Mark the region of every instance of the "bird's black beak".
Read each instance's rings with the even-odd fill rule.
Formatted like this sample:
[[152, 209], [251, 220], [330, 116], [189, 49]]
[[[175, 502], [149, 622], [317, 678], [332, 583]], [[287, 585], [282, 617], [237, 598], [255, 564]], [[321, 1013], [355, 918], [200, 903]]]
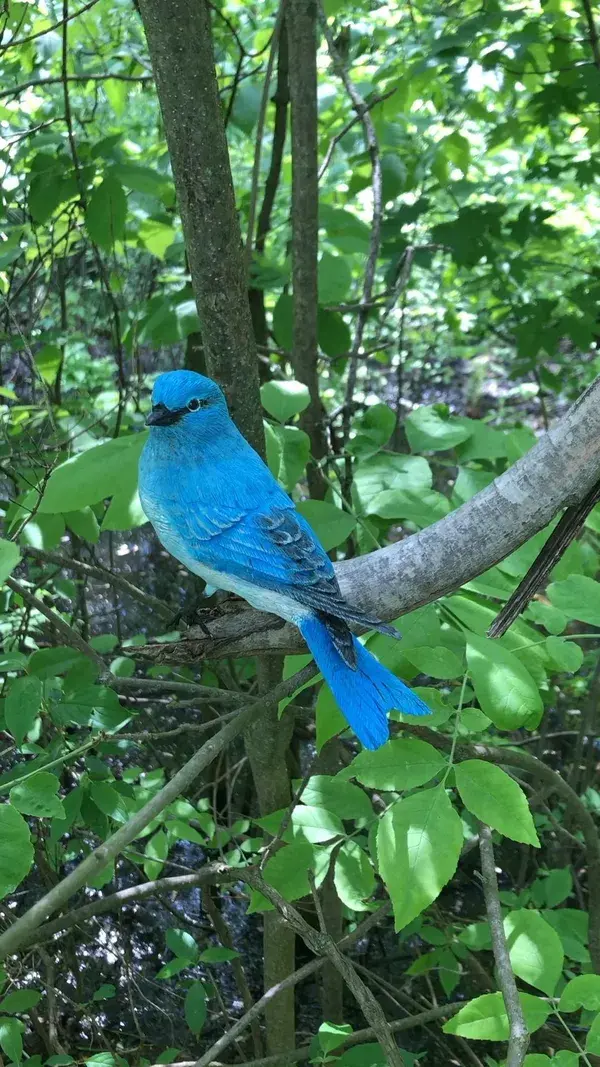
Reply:
[[153, 406], [152, 410], [146, 419], [146, 425], [151, 426], [169, 426], [175, 424], [180, 420], [186, 409], [180, 410], [173, 410], [166, 407], [166, 405], [160, 403]]

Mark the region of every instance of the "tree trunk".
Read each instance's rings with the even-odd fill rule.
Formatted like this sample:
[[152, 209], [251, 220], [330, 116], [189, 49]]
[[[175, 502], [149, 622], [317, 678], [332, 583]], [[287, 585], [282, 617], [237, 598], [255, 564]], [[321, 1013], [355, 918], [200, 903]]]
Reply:
[[[286, 19], [288, 29], [292, 140], [292, 251], [293, 273], [293, 347], [292, 360], [296, 377], [308, 387], [311, 402], [301, 416], [301, 425], [310, 438], [312, 459], [317, 462], [327, 455], [327, 438], [325, 428], [325, 414], [319, 393], [318, 364], [318, 293], [317, 270], [318, 242], [318, 149], [316, 52], [317, 48], [317, 0], [289, 0]], [[326, 480], [316, 462], [311, 462], [307, 472], [311, 496], [323, 500], [327, 488]]]
[[258, 388], [258, 370], [247, 291], [247, 279], [223, 117], [215, 72], [209, 7], [205, 0], [140, 0], [140, 10], [145, 28], [171, 160], [193, 286], [200, 320], [208, 373], [223, 385], [234, 421], [257, 450], [264, 454], [264, 438]]

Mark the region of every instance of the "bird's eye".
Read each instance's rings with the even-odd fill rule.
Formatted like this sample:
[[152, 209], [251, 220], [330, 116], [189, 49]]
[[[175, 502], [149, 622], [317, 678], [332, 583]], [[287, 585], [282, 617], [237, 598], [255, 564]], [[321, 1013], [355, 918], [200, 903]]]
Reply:
[[197, 398], [193, 398], [187, 403], [187, 407], [189, 411], [197, 411], [201, 405], [201, 401]]

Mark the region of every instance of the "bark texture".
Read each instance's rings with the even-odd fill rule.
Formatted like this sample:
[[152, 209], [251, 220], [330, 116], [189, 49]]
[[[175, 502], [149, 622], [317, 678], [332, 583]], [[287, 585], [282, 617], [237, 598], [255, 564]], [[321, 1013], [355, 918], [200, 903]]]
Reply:
[[207, 372], [224, 387], [233, 419], [258, 451], [264, 452], [264, 438], [258, 392], [258, 370], [247, 291], [247, 280], [224, 125], [215, 71], [209, 7], [205, 0], [141, 0], [140, 7], [155, 78], [183, 225], [186, 247], [205, 351]]

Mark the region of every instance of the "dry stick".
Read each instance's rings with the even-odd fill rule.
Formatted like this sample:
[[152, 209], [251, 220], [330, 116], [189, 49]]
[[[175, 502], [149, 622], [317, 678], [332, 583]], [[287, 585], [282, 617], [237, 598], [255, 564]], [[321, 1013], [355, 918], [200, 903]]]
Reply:
[[[266, 882], [257, 868], [240, 870], [240, 878], [256, 890], [263, 894], [276, 909], [285, 921], [302, 939], [306, 945], [315, 955], [327, 958], [341, 975], [354, 996], [384, 1051], [390, 1067], [404, 1067], [404, 1062], [399, 1049], [392, 1035], [388, 1022], [379, 1003], [372, 992], [358, 975], [349, 959], [343, 956], [335, 942], [326, 934], [316, 932], [303, 918], [296, 909]], [[207, 1067], [220, 1052], [231, 1043], [230, 1036], [233, 1029], [224, 1035], [197, 1061], [196, 1067]]]
[[[322, 5], [319, 0], [320, 17], [330, 56], [334, 67], [344, 86], [363, 129], [366, 147], [371, 160], [373, 206], [369, 250], [364, 276], [360, 308], [357, 317], [352, 348], [350, 356], [342, 428], [344, 444], [348, 444], [351, 422], [351, 403], [355, 391], [360, 348], [369, 311], [365, 306], [371, 302], [377, 261], [380, 246], [383, 205], [381, 160], [376, 132], [368, 107], [351, 80], [345, 64], [338, 51]], [[352, 456], [346, 453], [343, 497], [349, 500], [352, 477]]]
[[583, 0], [583, 6], [588, 27], [590, 46], [593, 54], [596, 67], [600, 70], [600, 44], [592, 7], [590, 0]]
[[217, 703], [243, 704], [247, 703], [247, 694], [224, 690], [196, 683], [171, 680], [163, 680], [132, 677], [111, 679], [108, 683], [115, 691], [126, 695], [130, 693], [137, 693], [148, 696], [174, 695], [186, 696], [192, 699]]
[[497, 969], [498, 981], [502, 994], [509, 1022], [509, 1040], [506, 1067], [521, 1067], [525, 1058], [529, 1044], [529, 1036], [510, 960], [504, 929], [495, 868], [495, 861], [490, 827], [480, 822], [479, 839], [484, 896], [491, 935], [493, 953]]
[[129, 844], [138, 837], [148, 824], [179, 796], [218, 755], [233, 740], [257, 717], [286, 697], [312, 677], [315, 669], [312, 663], [298, 673], [240, 711], [238, 716], [207, 741], [158, 793], [150, 800], [121, 828], [87, 857], [65, 878], [18, 919], [13, 926], [0, 937], [0, 960], [17, 951], [21, 945], [53, 912], [63, 907], [72, 895], [88, 883]]
[[141, 590], [122, 575], [116, 574], [99, 565], [93, 565], [79, 560], [66, 558], [60, 552], [46, 551], [24, 546], [22, 554], [41, 563], [47, 562], [81, 575], [99, 580], [110, 584], [132, 598], [143, 604], [159, 616], [167, 620], [173, 617], [173, 610], [161, 600]]
[[[340, 131], [332, 137], [327, 149], [325, 156], [319, 170], [318, 177], [320, 181], [328, 168], [336, 146], [344, 137], [357, 123], [361, 121], [362, 115], [362, 111], [348, 121]], [[383, 102], [389, 98], [397, 91], [396, 86], [382, 94], [375, 97], [363, 106], [364, 111], [372, 110], [376, 105]], [[374, 349], [375, 352], [380, 349]]]
[[[12, 48], [20, 47], [61, 27], [65, 20], [61, 19], [42, 30], [22, 38], [9, 41], [0, 48], [0, 54]], [[87, 0], [89, 1], [76, 11], [68, 15], [67, 21], [71, 21], [92, 8], [99, 0]]]
[[56, 934], [70, 929], [93, 918], [118, 910], [133, 902], [175, 891], [183, 891], [187, 889], [209, 884], [214, 885], [224, 884], [238, 880], [238, 870], [221, 863], [212, 863], [204, 866], [198, 872], [162, 878], [119, 890], [64, 914], [56, 919], [41, 926], [22, 942], [21, 947], [45, 942]]
[[545, 582], [550, 573], [562, 557], [569, 546], [581, 530], [588, 515], [600, 500], [600, 481], [586, 495], [580, 503], [567, 509], [549, 538], [522, 580], [494, 621], [488, 631], [488, 637], [493, 638], [501, 637], [515, 620], [525, 609], [537, 591]]
[[[153, 79], [153, 75], [129, 75], [117, 73], [108, 73], [104, 74], [94, 73], [68, 75], [66, 81], [73, 83], [84, 83], [88, 81], [103, 82], [109, 80], [115, 80], [136, 83], [150, 83]], [[64, 79], [60, 77], [50, 77], [42, 79], [35, 79], [10, 87], [0, 90], [0, 97], [4, 97], [16, 95], [30, 88], [36, 88], [51, 85], [63, 84]], [[65, 20], [60, 20], [62, 26]]]

